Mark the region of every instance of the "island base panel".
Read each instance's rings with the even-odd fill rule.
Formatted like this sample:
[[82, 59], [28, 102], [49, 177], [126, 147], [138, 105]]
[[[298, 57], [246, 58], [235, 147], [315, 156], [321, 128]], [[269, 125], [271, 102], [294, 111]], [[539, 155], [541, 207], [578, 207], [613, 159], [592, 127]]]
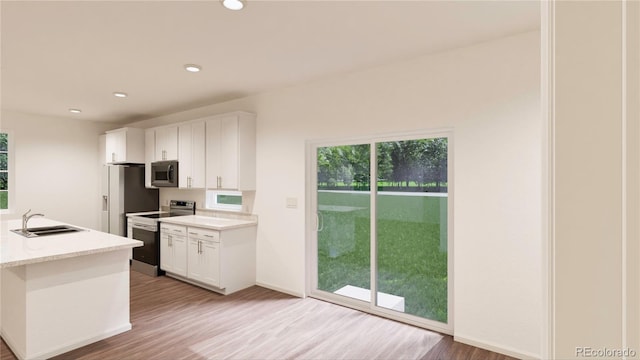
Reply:
[[12, 267], [2, 269], [2, 298], [0, 303], [2, 308], [2, 337], [19, 359], [40, 359], [54, 356], [131, 329], [129, 306], [129, 261], [130, 249], [125, 249]]

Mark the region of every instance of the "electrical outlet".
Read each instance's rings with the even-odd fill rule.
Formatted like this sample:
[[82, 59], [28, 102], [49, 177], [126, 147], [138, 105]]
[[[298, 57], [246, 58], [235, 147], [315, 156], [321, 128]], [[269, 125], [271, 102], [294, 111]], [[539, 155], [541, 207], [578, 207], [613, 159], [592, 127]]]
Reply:
[[286, 197], [286, 206], [287, 208], [291, 208], [293, 209], [297, 208], [297, 198], [288, 197], [287, 199]]

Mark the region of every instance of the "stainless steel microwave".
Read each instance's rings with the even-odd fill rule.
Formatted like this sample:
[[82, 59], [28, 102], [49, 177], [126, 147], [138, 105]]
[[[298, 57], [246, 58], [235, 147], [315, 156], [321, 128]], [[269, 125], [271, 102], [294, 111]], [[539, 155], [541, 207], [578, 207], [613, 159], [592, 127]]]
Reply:
[[178, 187], [178, 161], [159, 161], [151, 163], [151, 185], [157, 187]]

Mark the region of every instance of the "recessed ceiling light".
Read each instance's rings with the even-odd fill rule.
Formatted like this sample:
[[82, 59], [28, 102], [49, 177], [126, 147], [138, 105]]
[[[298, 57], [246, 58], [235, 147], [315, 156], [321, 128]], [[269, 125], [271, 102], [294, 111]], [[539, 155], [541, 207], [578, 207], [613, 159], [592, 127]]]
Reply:
[[76, 114], [83, 112], [79, 109], [71, 108], [70, 107], [69, 112]]
[[112, 94], [116, 97], [121, 98], [126, 98], [128, 95], [126, 93], [122, 92], [115, 92]]
[[185, 70], [191, 72], [199, 72], [201, 71], [201, 67], [199, 65], [191, 64], [187, 64], [185, 65], [184, 66]]
[[232, 10], [241, 10], [244, 6], [244, 4], [239, 0], [222, 0], [222, 3], [225, 8]]

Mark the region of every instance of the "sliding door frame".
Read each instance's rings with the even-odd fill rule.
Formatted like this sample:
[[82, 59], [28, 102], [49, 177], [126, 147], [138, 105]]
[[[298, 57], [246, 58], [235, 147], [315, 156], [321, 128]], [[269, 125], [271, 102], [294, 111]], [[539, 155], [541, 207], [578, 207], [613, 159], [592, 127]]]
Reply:
[[[449, 335], [453, 335], [454, 313], [454, 221], [454, 134], [451, 128], [377, 135], [310, 140], [306, 141], [306, 199], [305, 203], [306, 219], [306, 292], [308, 296], [376, 315]], [[377, 163], [377, 151], [376, 144], [385, 142], [424, 139], [431, 138], [448, 138], [447, 169], [448, 192], [447, 223], [447, 324], [377, 306], [376, 302], [377, 286], [377, 262], [376, 213], [377, 187], [374, 183], [370, 187], [371, 217], [371, 281], [370, 290], [371, 296], [370, 303], [320, 290], [318, 290], [317, 273], [317, 231], [319, 224], [317, 213], [317, 149], [321, 147], [370, 144], [370, 168], [372, 179], [376, 179]]]

